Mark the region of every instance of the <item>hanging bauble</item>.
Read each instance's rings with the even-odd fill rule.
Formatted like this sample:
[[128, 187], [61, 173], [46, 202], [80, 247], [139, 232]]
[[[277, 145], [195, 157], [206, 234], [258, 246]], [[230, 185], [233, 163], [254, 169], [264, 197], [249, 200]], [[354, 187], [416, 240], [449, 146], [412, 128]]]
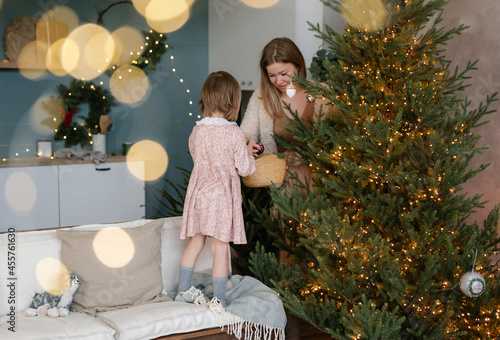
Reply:
[[460, 281], [460, 288], [464, 294], [470, 297], [476, 297], [482, 294], [485, 288], [485, 281], [483, 277], [477, 272], [472, 271], [463, 275]]
[[292, 83], [294, 82], [290, 81], [286, 88], [286, 93], [290, 99], [291, 98], [296, 94], [296, 86]]
[[263, 153], [264, 152], [264, 148], [263, 144], [259, 143], [258, 142], [258, 146], [256, 150], [257, 155], [259, 155]]
[[309, 93], [306, 97], [307, 101], [310, 103], [314, 103], [316, 99], [315, 96], [314, 96], [310, 94]]
[[470, 297], [476, 297], [482, 294], [485, 288], [485, 281], [483, 277], [478, 273], [474, 271], [474, 269], [477, 258], [478, 250], [472, 251], [473, 255], [473, 262], [472, 271], [468, 272], [461, 277], [460, 284], [460, 288], [464, 294]]

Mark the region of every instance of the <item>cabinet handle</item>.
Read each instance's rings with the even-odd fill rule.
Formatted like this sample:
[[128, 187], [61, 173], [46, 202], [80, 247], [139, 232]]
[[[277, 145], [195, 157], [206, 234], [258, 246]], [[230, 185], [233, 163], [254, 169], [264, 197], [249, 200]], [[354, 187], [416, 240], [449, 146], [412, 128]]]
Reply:
[[247, 82], [243, 81], [242, 80], [241, 85], [245, 85], [246, 83]]
[[109, 171], [110, 169], [110, 167], [106, 168], [95, 168], [96, 171]]
[[248, 84], [250, 87], [252, 85], [252, 81], [249, 81]]

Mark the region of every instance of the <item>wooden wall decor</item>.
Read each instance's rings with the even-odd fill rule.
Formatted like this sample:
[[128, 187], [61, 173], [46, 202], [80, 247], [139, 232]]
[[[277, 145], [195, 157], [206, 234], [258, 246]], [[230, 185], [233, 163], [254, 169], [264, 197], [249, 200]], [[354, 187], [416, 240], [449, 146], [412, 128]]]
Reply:
[[36, 27], [38, 19], [30, 17], [20, 17], [13, 20], [8, 26], [4, 35], [4, 39], [5, 53], [7, 57], [10, 61], [17, 61], [20, 54], [24, 47], [30, 43], [36, 40]]

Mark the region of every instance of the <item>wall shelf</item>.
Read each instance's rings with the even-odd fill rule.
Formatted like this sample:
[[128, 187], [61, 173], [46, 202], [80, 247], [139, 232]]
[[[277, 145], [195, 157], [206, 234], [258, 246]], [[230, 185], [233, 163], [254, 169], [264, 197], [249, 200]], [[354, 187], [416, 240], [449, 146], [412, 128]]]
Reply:
[[17, 61], [1, 60], [0, 61], [0, 69], [19, 69]]
[[[17, 61], [1, 60], [0, 61], [0, 69], [19, 69], [19, 64]], [[47, 68], [45, 63], [42, 63], [38, 62], [36, 63], [29, 63], [24, 65], [23, 68], [27, 70], [46, 70]]]

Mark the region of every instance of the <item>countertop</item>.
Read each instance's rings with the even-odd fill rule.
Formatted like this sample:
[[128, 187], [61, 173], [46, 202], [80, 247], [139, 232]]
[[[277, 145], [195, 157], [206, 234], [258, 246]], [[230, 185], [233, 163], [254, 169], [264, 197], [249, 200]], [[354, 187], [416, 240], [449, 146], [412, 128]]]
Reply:
[[[93, 163], [93, 160], [72, 160], [65, 158], [57, 158], [53, 157], [49, 158], [39, 157], [22, 157], [18, 158], [0, 158], [0, 168], [19, 167], [42, 166], [59, 165], [76, 164], [80, 164]], [[126, 161], [126, 156], [119, 154], [111, 154], [107, 156], [106, 161], [102, 163], [113, 162], [122, 162]]]

